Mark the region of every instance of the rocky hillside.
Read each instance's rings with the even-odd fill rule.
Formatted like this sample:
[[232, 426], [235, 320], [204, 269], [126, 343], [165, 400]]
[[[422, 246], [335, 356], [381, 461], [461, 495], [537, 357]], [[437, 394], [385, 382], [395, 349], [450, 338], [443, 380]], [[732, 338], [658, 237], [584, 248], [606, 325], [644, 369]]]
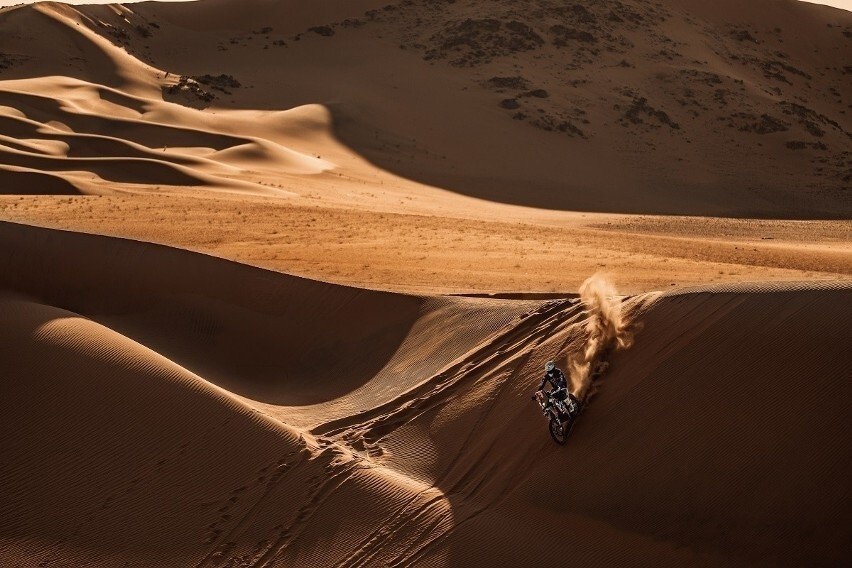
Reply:
[[[368, 0], [329, 3], [312, 12], [294, 0], [275, 3], [253, 0], [236, 11], [228, 0], [213, 0], [200, 3], [62, 7], [76, 13], [77, 28], [65, 32], [97, 34], [146, 65], [160, 88], [157, 97], [194, 108], [283, 109], [310, 103], [325, 104], [334, 114], [336, 135], [356, 152], [385, 169], [415, 180], [488, 199], [550, 208], [601, 211], [773, 217], [847, 217], [852, 215], [852, 94], [851, 81], [852, 13], [792, 0], [760, 0], [744, 6], [727, 1], [712, 11], [694, 0], [532, 1], [406, 0], [389, 4]], [[0, 46], [0, 81], [48, 73], [104, 82], [103, 73], [95, 74], [85, 54], [43, 46], [34, 52]], [[0, 12], [4, 43], [11, 47], [28, 40], [27, 7]]]

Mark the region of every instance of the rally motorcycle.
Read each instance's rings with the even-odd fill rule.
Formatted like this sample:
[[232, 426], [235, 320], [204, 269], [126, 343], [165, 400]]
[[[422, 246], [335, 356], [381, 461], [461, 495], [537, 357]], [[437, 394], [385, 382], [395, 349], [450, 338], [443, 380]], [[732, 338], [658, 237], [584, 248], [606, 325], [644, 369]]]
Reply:
[[560, 391], [565, 392], [565, 388], [558, 391], [539, 391], [531, 398], [539, 404], [544, 415], [548, 419], [550, 435], [557, 444], [564, 445], [576, 419], [582, 409], [582, 404], [570, 391], [564, 400], [559, 400], [553, 395]]

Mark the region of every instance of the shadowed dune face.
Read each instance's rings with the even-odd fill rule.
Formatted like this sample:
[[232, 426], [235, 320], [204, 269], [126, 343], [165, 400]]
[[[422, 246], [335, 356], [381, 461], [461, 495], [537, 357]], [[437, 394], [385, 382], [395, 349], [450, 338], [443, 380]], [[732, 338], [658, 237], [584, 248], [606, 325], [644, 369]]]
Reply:
[[63, 178], [45, 173], [41, 171], [4, 167], [0, 169], [0, 193], [5, 194], [48, 195], [79, 195], [80, 192], [76, 186]]
[[423, 524], [437, 517], [450, 524], [453, 517], [437, 492], [332, 448], [320, 449], [306, 442], [300, 433], [276, 421], [272, 421], [166, 359], [115, 332], [67, 311], [5, 295], [0, 303], [3, 316], [0, 332], [4, 370], [0, 383], [0, 423], [6, 433], [0, 444], [5, 463], [0, 500], [0, 558], [5, 565], [28, 565], [34, 562], [79, 565], [221, 565], [238, 560], [256, 566], [309, 562], [321, 564], [346, 558], [347, 546], [316, 546], [329, 522], [328, 513], [361, 509], [364, 524], [348, 528], [350, 538], [369, 539], [371, 526], [382, 523], [397, 509], [407, 506], [432, 507]]
[[[622, 299], [623, 325], [636, 336], [631, 348], [613, 353], [608, 368], [566, 447], [553, 446], [530, 396], [546, 359], [564, 365], [588, 344], [590, 309], [579, 299], [527, 301], [399, 296], [313, 282], [157, 246], [8, 224], [2, 224], [0, 355], [7, 363], [0, 382], [2, 454], [10, 465], [0, 483], [0, 559], [13, 563], [28, 558], [105, 566], [121, 562], [273, 566], [311, 564], [435, 566], [521, 564], [532, 556], [557, 565], [568, 555], [585, 565], [839, 565], [849, 560], [845, 545], [851, 524], [846, 477], [852, 456], [845, 419], [850, 411], [850, 293], [848, 284], [760, 284], [698, 289]], [[298, 356], [308, 337], [327, 355], [361, 363], [350, 371], [297, 375]], [[246, 396], [274, 374], [281, 399], [247, 400]], [[306, 378], [337, 398], [315, 405]], [[289, 352], [282, 359], [268, 354], [274, 343]], [[344, 515], [346, 531], [330, 531]]]
[[[420, 314], [421, 299], [311, 282], [192, 253], [146, 244], [73, 233], [54, 232], [4, 223], [0, 224], [6, 269], [0, 279], [5, 287], [35, 296], [40, 301], [86, 315], [107, 324], [200, 374], [245, 397], [274, 404], [309, 404], [339, 397], [373, 377], [395, 352]], [[54, 281], [66, 278], [70, 286], [56, 287]], [[45, 269], [54, 275], [50, 281], [43, 278]], [[69, 247], [80, 252], [68, 256]]]
[[[297, 459], [305, 444], [288, 428], [257, 419], [247, 409], [174, 364], [114, 332], [64, 310], [3, 294], [2, 300], [4, 369], [2, 382], [3, 408], [0, 420], [5, 433], [3, 446], [5, 487], [0, 502], [3, 563], [11, 561], [17, 543], [32, 552], [19, 557], [49, 560], [51, 547], [64, 551], [53, 559], [75, 564], [93, 553], [103, 555], [106, 563], [131, 559], [145, 564], [155, 551], [143, 541], [158, 541], [159, 554], [188, 562], [193, 540], [205, 538], [189, 520], [198, 510], [187, 505], [212, 497], [211, 490], [227, 493], [228, 476], [217, 473], [242, 461], [241, 467], [257, 468], [286, 456]], [[194, 482], [179, 488], [164, 482], [174, 476]], [[221, 432], [227, 427], [235, 437], [230, 444]], [[150, 523], [155, 516], [170, 517], [171, 521]]]
[[[557, 513], [594, 518], [630, 534], [640, 534], [703, 554], [718, 555], [749, 565], [845, 563], [849, 556], [842, 543], [852, 523], [848, 489], [836, 476], [852, 466], [852, 455], [843, 423], [850, 410], [852, 360], [845, 346], [852, 338], [847, 324], [852, 314], [849, 288], [814, 290], [764, 286], [743, 286], [727, 291], [708, 290], [664, 297], [642, 316], [637, 348], [615, 355], [604, 385], [575, 433], [576, 446], [570, 456], [554, 453], [521, 491], [533, 506]], [[552, 493], [544, 489], [552, 471], [566, 472], [561, 480], [569, 490]], [[592, 418], [607, 423], [591, 429]], [[757, 510], [763, 520], [755, 524]]]
[[[25, 82], [11, 81], [0, 87], [0, 125], [4, 130], [0, 143], [0, 155], [7, 165], [61, 174], [84, 193], [93, 193], [89, 186], [99, 181], [98, 192], [139, 191], [181, 186], [247, 192], [258, 195], [282, 193], [272, 191], [255, 182], [254, 178], [266, 168], [278, 175], [317, 174], [331, 168], [331, 163], [286, 147], [277, 141], [255, 136], [252, 128], [241, 128], [251, 121], [206, 117], [184, 108], [133, 96], [108, 88], [64, 78], [55, 82], [49, 80], [43, 85], [58, 94], [56, 98], [38, 93], [39, 89]], [[254, 129], [269, 130], [268, 122]], [[187, 113], [194, 118], [185, 121]], [[299, 118], [292, 122], [299, 127]], [[27, 193], [24, 186], [18, 193]]]
[[[96, 98], [93, 108], [80, 108], [86, 101], [86, 96], [74, 91], [93, 92], [91, 85], [70, 84], [68, 91], [72, 99], [64, 103], [50, 97], [12, 90], [0, 92], [0, 105], [15, 109], [14, 113], [0, 114], [4, 134], [13, 138], [10, 143], [0, 145], [0, 155], [5, 164], [37, 171], [54, 172], [69, 179], [68, 184], [87, 187], [84, 181], [79, 179], [79, 172], [116, 184], [210, 187], [230, 187], [235, 184], [227, 179], [214, 177], [209, 174], [234, 173], [240, 171], [222, 162], [214, 162], [190, 154], [164, 155], [167, 146], [210, 148], [209, 152], [251, 144], [251, 140], [182, 126], [153, 123], [142, 120], [140, 112]], [[30, 191], [30, 178], [20, 176], [8, 186], [8, 192], [23, 193]], [[15, 143], [15, 139], [26, 141], [26, 145]]]
[[[507, 349], [499, 341], [500, 355], [465, 371], [465, 386], [422, 407], [407, 410], [411, 421], [382, 434], [383, 418], [377, 418], [366, 432], [397, 466], [435, 480], [453, 504], [457, 526], [432, 552], [447, 551], [451, 565], [521, 564], [531, 556], [557, 565], [565, 555], [587, 565], [790, 565], [843, 564], [849, 557], [843, 543], [851, 525], [848, 486], [839, 480], [852, 461], [844, 419], [849, 414], [851, 360], [845, 346], [849, 343], [850, 288], [753, 285], [730, 290], [710, 289], [630, 303], [632, 324], [641, 324], [633, 347], [614, 356], [598, 391], [565, 449], [552, 448], [541, 423], [527, 406], [532, 380], [543, 361], [556, 353], [558, 361], [582, 348], [582, 318], [576, 318], [576, 308], [560, 308], [517, 328], [526, 343]], [[541, 529], [557, 523], [558, 545], [552, 532]], [[536, 335], [540, 325], [548, 330], [546, 337]]]
[[[694, 15], [688, 3], [621, 2], [609, 4], [535, 2], [521, 15], [512, 3], [487, 2], [488, 12], [477, 2], [401, 2], [354, 17], [349, 13], [295, 37], [281, 32], [274, 12], [268, 14], [270, 33], [235, 35], [235, 41], [217, 44], [216, 58], [177, 62], [190, 74], [201, 74], [204, 66], [228, 67], [228, 62], [256, 87], [269, 86], [281, 59], [288, 61], [287, 90], [236, 91], [218, 104], [227, 107], [280, 105], [282, 98], [292, 105], [330, 101], [339, 139], [377, 165], [410, 178], [490, 200], [572, 210], [754, 216], [848, 216], [850, 204], [838, 190], [846, 184], [848, 150], [852, 133], [842, 100], [847, 93], [842, 56], [848, 48], [849, 13], [798, 3], [767, 3], [758, 10], [731, 10], [727, 18]], [[170, 55], [153, 47], [152, 59], [165, 68]], [[240, 62], [246, 53], [257, 53], [253, 71]], [[813, 172], [803, 189], [802, 171]], [[287, 47], [268, 47], [278, 37]], [[310, 86], [297, 78], [310, 72]]]
[[[847, 218], [852, 210], [847, 192], [852, 131], [845, 102], [849, 97], [846, 57], [852, 26], [850, 13], [799, 2], [762, 1], [708, 12], [700, 3], [674, 0], [659, 4], [638, 0], [567, 5], [539, 0], [519, 14], [512, 2], [443, 2], [408, 0], [391, 4], [336, 2], [309, 9], [299, 2], [256, 2], [236, 18], [228, 2], [74, 7], [52, 4], [3, 11], [0, 27], [16, 54], [48, 33], [58, 41], [4, 61], [0, 78], [29, 82], [52, 75], [74, 78], [95, 86], [100, 104], [90, 110], [104, 115], [106, 102], [120, 116], [147, 114], [121, 123], [85, 117], [79, 133], [95, 133], [141, 144], [153, 151], [166, 147], [221, 147], [201, 141], [224, 133], [229, 109], [268, 109], [270, 122], [278, 111], [318, 103], [330, 109], [335, 142], [306, 143], [297, 160], [283, 160], [276, 138], [264, 120], [242, 123], [240, 134], [265, 141], [216, 157], [190, 175], [208, 187], [228, 180], [204, 177], [231, 164], [241, 170], [227, 177], [248, 180], [253, 170], [274, 176], [327, 171], [333, 164], [310, 163], [312, 156], [343, 152], [349, 159], [337, 172], [358, 177], [379, 168], [418, 182], [493, 201], [547, 208], [605, 212], [784, 218]], [[121, 164], [112, 164], [110, 180], [168, 185], [181, 182], [173, 166], [122, 179]], [[29, 117], [44, 122], [69, 118], [56, 107]], [[29, 103], [17, 95], [10, 100], [0, 83], [1, 104], [16, 108]], [[204, 125], [205, 134], [184, 129], [190, 120]], [[155, 106], [167, 128], [152, 125]], [[157, 160], [181, 161], [165, 151]], [[55, 97], [66, 100], [72, 94], [54, 89]], [[74, 164], [85, 170], [97, 164]]]
[[[753, 12], [730, 10], [727, 17], [701, 19], [680, 3], [627, 2], [563, 4], [537, 1], [521, 16], [510, 3], [492, 2], [486, 18], [475, 2], [440, 3], [424, 2], [399, 4], [396, 9], [370, 14], [356, 33], [335, 27], [345, 37], [375, 29], [399, 39], [401, 46], [429, 63], [428, 97], [406, 92], [406, 98], [386, 103], [384, 124], [403, 123], [404, 103], [414, 97], [424, 128], [392, 133], [363, 127], [363, 118], [342, 104], [336, 108], [340, 137], [374, 162], [417, 179], [488, 199], [537, 206], [593, 211], [676, 213], [695, 215], [771, 216], [800, 215], [821, 200], [841, 199], [844, 218], [850, 213], [841, 188], [848, 184], [847, 158], [852, 134], [843, 101], [849, 94], [839, 56], [848, 50], [851, 16], [839, 10], [814, 10], [802, 3], [764, 3], [757, 19]], [[436, 145], [449, 160], [448, 167], [398, 156], [421, 153], [439, 134], [424, 127], [435, 118], [453, 132]], [[484, 122], [478, 109], [488, 105], [507, 122]], [[421, 70], [411, 58], [406, 81], [414, 83]], [[802, 192], [803, 170], [819, 171], [820, 180], [809, 177]], [[778, 174], [783, 171], [797, 180], [796, 190]], [[775, 199], [797, 204], [784, 213]], [[457, 95], [459, 82], [472, 93], [464, 97]]]
[[[114, 114], [96, 112], [112, 107], [102, 104], [92, 112], [86, 112], [78, 104], [87, 100], [84, 93], [79, 102], [72, 99], [67, 103], [50, 97], [27, 92], [15, 91], [12, 83], [12, 89], [0, 91], [0, 103], [21, 112], [25, 117], [3, 116], [4, 131], [11, 127], [24, 135], [36, 137], [40, 134], [47, 135], [88, 134], [105, 137], [112, 136], [119, 141], [130, 140], [148, 148], [162, 148], [169, 145], [181, 147], [204, 147], [221, 150], [245, 143], [246, 139], [229, 135], [173, 125], [138, 120], [145, 110], [131, 110], [125, 99], [117, 107], [127, 112]], [[78, 89], [95, 90], [92, 85], [71, 82], [67, 84], [70, 94]], [[65, 129], [57, 131], [49, 124], [56, 121]], [[144, 105], [144, 100], [126, 98]]]
[[[325, 284], [238, 265], [223, 260], [154, 245], [4, 223], [0, 225], [0, 237], [7, 252], [2, 261], [9, 269], [0, 280], [7, 288], [33, 295], [43, 302], [87, 315], [158, 351], [187, 368], [240, 395], [271, 407], [328, 404], [298, 412], [301, 418], [287, 414], [287, 419], [301, 426], [349, 414], [360, 400], [377, 394], [369, 383], [378, 383], [384, 395], [401, 392], [432, 375], [534, 303], [519, 301], [510, 307], [504, 302], [420, 298]], [[57, 278], [66, 278], [75, 284], [59, 288], [40, 277], [47, 268]], [[81, 251], [81, 258], [67, 256], [68, 247]]]

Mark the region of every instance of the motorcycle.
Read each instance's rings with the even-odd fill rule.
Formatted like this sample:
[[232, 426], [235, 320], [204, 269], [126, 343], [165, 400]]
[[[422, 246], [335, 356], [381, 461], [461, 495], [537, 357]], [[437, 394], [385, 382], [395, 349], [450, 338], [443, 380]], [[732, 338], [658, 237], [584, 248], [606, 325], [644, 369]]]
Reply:
[[539, 391], [531, 398], [539, 404], [544, 416], [548, 419], [550, 435], [556, 443], [561, 445], [565, 444], [575, 421], [582, 409], [582, 403], [571, 393], [567, 393], [563, 401], [553, 395], [567, 389], [559, 389], [559, 391]]

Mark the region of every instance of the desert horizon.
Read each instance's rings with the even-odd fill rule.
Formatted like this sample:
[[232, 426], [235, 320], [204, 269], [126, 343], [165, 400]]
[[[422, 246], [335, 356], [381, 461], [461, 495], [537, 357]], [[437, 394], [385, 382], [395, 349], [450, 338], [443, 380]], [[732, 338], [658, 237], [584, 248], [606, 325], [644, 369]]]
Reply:
[[849, 423], [852, 380], [852, 12], [848, 2], [648, 0], [399, 0], [200, 0], [117, 4], [30, 2], [0, 9], [0, 429], [0, 565], [19, 567], [527, 566], [846, 566], [852, 562]]

